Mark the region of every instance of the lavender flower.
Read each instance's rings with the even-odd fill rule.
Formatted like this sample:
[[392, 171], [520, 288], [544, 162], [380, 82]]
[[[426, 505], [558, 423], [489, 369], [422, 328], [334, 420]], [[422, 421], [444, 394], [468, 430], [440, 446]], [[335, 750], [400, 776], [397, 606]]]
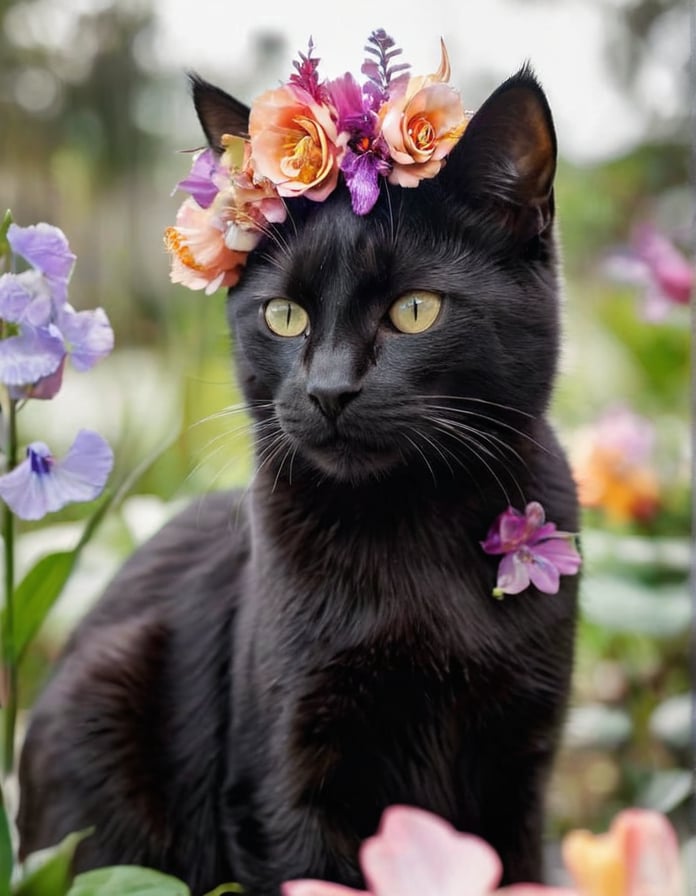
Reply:
[[505, 594], [518, 594], [532, 584], [540, 591], [547, 593], [557, 593], [561, 574], [575, 574], [580, 567], [581, 558], [573, 543], [573, 534], [566, 532], [558, 531], [554, 523], [546, 523], [544, 510], [540, 502], [529, 502], [523, 513], [510, 506], [495, 521], [481, 545], [486, 554], [504, 555], [499, 566], [496, 586], [493, 591], [494, 596], [501, 597]]
[[107, 442], [97, 433], [87, 430], [81, 430], [64, 458], [58, 461], [45, 443], [37, 441], [28, 446], [25, 460], [10, 472], [0, 477], [0, 496], [17, 517], [26, 520], [39, 520], [47, 513], [57, 511], [70, 503], [94, 500], [102, 491], [113, 466], [113, 453]]

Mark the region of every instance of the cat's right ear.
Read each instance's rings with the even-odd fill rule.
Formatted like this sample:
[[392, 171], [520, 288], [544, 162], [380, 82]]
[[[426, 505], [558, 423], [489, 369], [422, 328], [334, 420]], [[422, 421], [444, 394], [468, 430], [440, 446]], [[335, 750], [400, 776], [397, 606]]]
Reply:
[[249, 108], [245, 105], [232, 97], [223, 90], [209, 83], [194, 73], [189, 73], [189, 78], [194, 106], [199, 120], [210, 147], [217, 153], [223, 153], [222, 138], [223, 133], [246, 138], [248, 137]]

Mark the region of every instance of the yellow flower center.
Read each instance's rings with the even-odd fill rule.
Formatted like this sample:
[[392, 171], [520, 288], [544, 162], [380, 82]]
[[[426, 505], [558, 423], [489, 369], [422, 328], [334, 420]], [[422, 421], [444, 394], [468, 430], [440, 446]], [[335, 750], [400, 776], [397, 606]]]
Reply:
[[314, 122], [304, 118], [298, 118], [294, 121], [301, 126], [307, 133], [295, 141], [291, 140], [287, 143], [285, 148], [287, 153], [280, 163], [280, 168], [283, 174], [289, 178], [305, 184], [310, 184], [316, 180], [323, 164], [324, 154], [322, 150], [320, 133]]
[[201, 272], [204, 271], [204, 267], [195, 261], [194, 257], [190, 249], [183, 240], [176, 227], [170, 226], [165, 230], [164, 237], [164, 241], [166, 249], [173, 254], [187, 267], [195, 271]]
[[432, 151], [435, 147], [436, 141], [436, 135], [434, 127], [428, 119], [424, 116], [417, 116], [409, 121], [408, 132], [412, 139], [417, 150], [424, 152]]

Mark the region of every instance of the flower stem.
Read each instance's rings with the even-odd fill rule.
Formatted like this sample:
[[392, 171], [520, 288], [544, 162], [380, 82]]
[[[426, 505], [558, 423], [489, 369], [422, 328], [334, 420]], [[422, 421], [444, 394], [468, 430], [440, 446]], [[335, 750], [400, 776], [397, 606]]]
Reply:
[[[5, 775], [11, 774], [14, 763], [14, 748], [18, 686], [18, 672], [15, 654], [14, 635], [14, 545], [15, 523], [14, 515], [6, 504], [3, 509], [4, 594], [4, 613], [2, 631], [2, 656], [4, 704], [3, 723], [3, 758], [2, 767]], [[6, 393], [3, 411], [6, 417], [5, 424], [5, 445], [6, 473], [16, 467], [17, 451], [16, 404]]]

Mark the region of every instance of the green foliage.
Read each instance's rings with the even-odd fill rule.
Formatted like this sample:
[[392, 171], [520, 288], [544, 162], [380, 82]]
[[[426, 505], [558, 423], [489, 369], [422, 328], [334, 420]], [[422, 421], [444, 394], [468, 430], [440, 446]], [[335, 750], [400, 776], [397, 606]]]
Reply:
[[4, 806], [0, 805], [0, 896], [9, 896], [13, 864], [13, 850], [9, 823], [6, 811]]
[[190, 896], [190, 890], [183, 882], [174, 877], [149, 869], [137, 866], [113, 866], [83, 873], [76, 876], [66, 896]]
[[76, 850], [81, 841], [90, 835], [90, 831], [70, 833], [60, 844], [31, 857], [31, 865], [17, 883], [12, 887], [12, 896], [66, 896], [70, 889], [72, 878], [71, 864]]

